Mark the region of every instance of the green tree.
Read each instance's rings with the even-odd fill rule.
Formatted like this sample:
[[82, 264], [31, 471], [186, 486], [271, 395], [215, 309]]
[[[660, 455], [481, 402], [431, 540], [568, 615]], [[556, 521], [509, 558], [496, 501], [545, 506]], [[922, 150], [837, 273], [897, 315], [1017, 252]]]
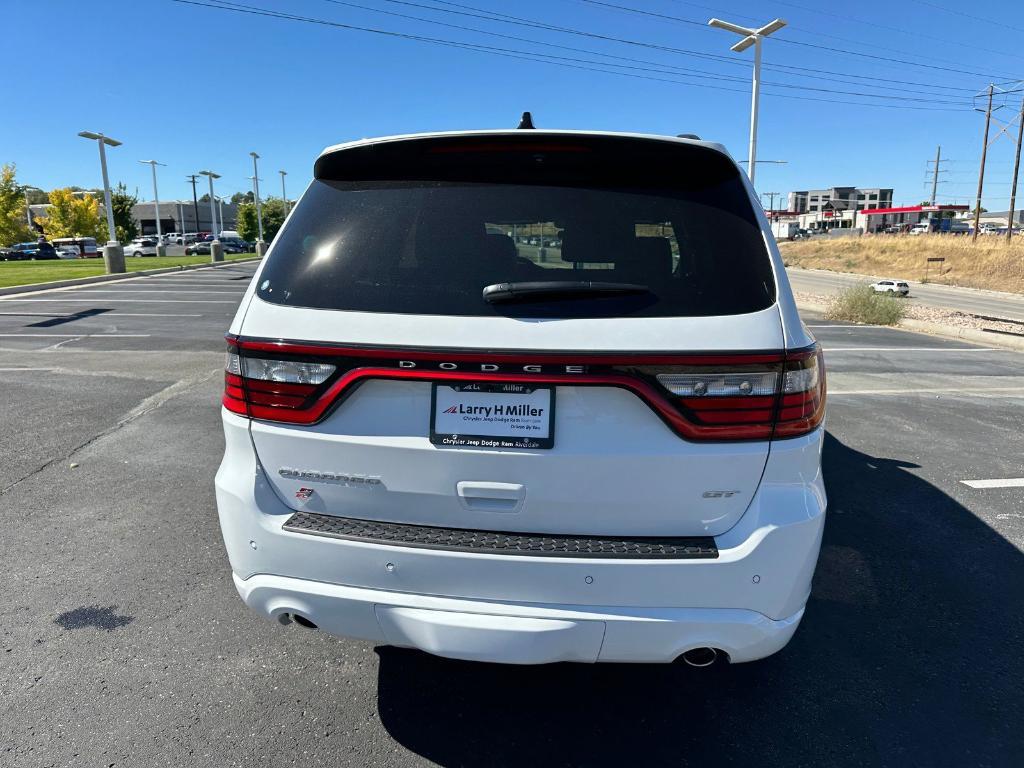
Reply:
[[93, 237], [99, 239], [105, 229], [101, 220], [98, 202], [92, 195], [77, 195], [69, 188], [51, 190], [49, 194], [50, 205], [45, 216], [38, 219], [46, 235], [50, 239], [61, 237]]
[[90, 237], [101, 239], [106, 229], [103, 223], [100, 204], [94, 196], [77, 193], [71, 188], [58, 188], [48, 193], [49, 204], [44, 215], [37, 218], [37, 223], [48, 238], [63, 237]]
[[128, 243], [139, 235], [138, 227], [133, 217], [133, 208], [138, 202], [137, 195], [129, 194], [126, 187], [122, 181], [111, 193], [112, 210], [116, 232], [116, 240], [121, 243]]
[[[272, 242], [284, 222], [286, 215], [284, 203], [280, 198], [269, 197], [265, 200], [261, 201], [264, 236], [266, 242]], [[237, 221], [238, 232], [244, 240], [255, 241], [258, 236], [258, 225], [256, 208], [254, 203], [243, 203], [238, 206]]]
[[254, 195], [252, 191], [245, 192], [237, 192], [232, 195], [229, 201], [234, 204], [240, 204], [246, 202], [254, 202]]
[[32, 239], [36, 236], [28, 228], [25, 211], [25, 201], [23, 189], [16, 182], [16, 167], [12, 164], [4, 164], [0, 169], [0, 245], [7, 245]]

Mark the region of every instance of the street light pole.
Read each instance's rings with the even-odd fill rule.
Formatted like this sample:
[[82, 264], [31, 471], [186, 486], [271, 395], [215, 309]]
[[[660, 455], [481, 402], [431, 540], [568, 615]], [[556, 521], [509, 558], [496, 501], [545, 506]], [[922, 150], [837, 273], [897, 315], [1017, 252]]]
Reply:
[[156, 165], [166, 166], [166, 165], [155, 160], [140, 160], [139, 162], [143, 164], [148, 164], [151, 166], [153, 182], [155, 211], [157, 238], [157, 257], [166, 256], [166, 247], [163, 242], [162, 231], [160, 216], [160, 207], [157, 184]]
[[33, 190], [43, 192], [40, 188], [32, 186], [25, 186], [23, 189], [25, 197], [26, 207], [26, 216], [27, 224], [30, 230], [33, 228], [33, 224], [30, 206], [31, 206], [29, 195], [28, 193]]
[[289, 208], [288, 201], [286, 196], [285, 187], [285, 177], [288, 173], [284, 170], [280, 170], [279, 173], [281, 177], [282, 195], [282, 199], [284, 207], [284, 213], [286, 217], [289, 212]]
[[103, 250], [106, 269], [107, 273], [125, 273], [125, 268], [123, 251], [117, 241], [112, 207], [111, 194], [106, 163], [105, 146], [117, 147], [123, 143], [100, 133], [81, 131], [78, 136], [98, 142], [104, 192], [104, 200], [108, 229], [108, 241]]
[[782, 19], [776, 19], [757, 29], [742, 27], [713, 17], [708, 23], [711, 26], [744, 36], [742, 40], [730, 48], [735, 52], [741, 52], [754, 45], [754, 62], [752, 88], [748, 164], [748, 173], [752, 186], [755, 181], [758, 121], [761, 59], [761, 45], [764, 38], [787, 25]]
[[211, 261], [223, 261], [223, 254], [218, 236], [216, 224], [217, 219], [216, 214], [216, 198], [214, 192], [214, 179], [220, 178], [220, 174], [207, 170], [201, 170], [200, 175], [208, 176], [209, 186], [211, 221], [211, 232], [213, 239], [211, 243]]
[[259, 159], [259, 155], [254, 151], [249, 153], [253, 160], [254, 173], [252, 178], [253, 182], [254, 195], [254, 199], [256, 207], [258, 228], [258, 238], [256, 244], [256, 250], [257, 256], [261, 257], [264, 255], [266, 247], [263, 234], [262, 216], [261, 203], [259, 191], [259, 184], [257, 160]]

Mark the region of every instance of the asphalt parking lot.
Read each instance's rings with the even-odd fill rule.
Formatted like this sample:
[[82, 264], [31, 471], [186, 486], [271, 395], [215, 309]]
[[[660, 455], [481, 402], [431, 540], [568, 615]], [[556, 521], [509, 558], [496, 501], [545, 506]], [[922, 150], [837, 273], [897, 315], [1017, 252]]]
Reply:
[[814, 589], [803, 624], [786, 650], [762, 662], [701, 670], [683, 666], [571, 665], [517, 668], [465, 663], [343, 640], [263, 621], [245, 608], [234, 591], [216, 517], [212, 479], [223, 451], [218, 412], [225, 328], [255, 266], [248, 264], [0, 299], [0, 381], [4, 407], [0, 427], [0, 560], [4, 575], [0, 615], [0, 766], [515, 765], [845, 765], [1018, 766], [1024, 763], [1024, 615], [1024, 487], [975, 488], [961, 481], [1024, 477], [1024, 355], [885, 328], [853, 327], [808, 320], [826, 349], [831, 403], [824, 463], [831, 507]]

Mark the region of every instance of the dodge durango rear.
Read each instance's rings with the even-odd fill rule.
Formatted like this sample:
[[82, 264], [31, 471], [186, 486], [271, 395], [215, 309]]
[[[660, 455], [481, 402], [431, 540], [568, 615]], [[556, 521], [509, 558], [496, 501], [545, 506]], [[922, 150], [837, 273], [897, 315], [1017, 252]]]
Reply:
[[219, 515], [236, 586], [248, 606], [280, 623], [462, 659], [511, 663], [570, 661], [748, 662], [775, 653], [790, 640], [803, 614], [819, 549], [826, 504], [820, 468], [825, 402], [825, 364], [816, 342], [800, 322], [779, 254], [746, 178], [720, 145], [696, 140], [629, 134], [520, 130], [416, 135], [361, 141], [327, 149], [316, 161], [312, 180], [261, 264], [227, 336], [223, 407], [226, 453], [216, 479]]

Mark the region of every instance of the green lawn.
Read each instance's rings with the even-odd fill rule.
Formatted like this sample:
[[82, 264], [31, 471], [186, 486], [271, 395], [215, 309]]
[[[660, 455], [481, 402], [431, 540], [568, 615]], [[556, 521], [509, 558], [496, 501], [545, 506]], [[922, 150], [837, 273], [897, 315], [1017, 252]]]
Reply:
[[[103, 258], [68, 260], [0, 262], [0, 287], [35, 284], [105, 274]], [[210, 264], [210, 256], [198, 256], [136, 257], [125, 257], [127, 272], [197, 264]], [[256, 254], [225, 255], [225, 261], [252, 258]]]

